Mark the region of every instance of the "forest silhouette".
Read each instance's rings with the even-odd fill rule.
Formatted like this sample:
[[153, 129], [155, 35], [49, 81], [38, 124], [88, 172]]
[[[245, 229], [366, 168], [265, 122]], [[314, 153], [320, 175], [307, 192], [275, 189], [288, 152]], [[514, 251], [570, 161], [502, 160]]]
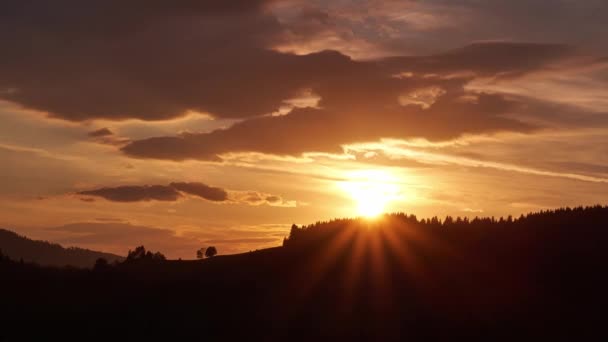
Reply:
[[68, 266], [84, 268], [91, 268], [100, 257], [111, 263], [123, 260], [125, 258], [114, 254], [101, 252], [75, 247], [64, 248], [58, 244], [52, 243], [45, 241], [33, 240], [4, 229], [0, 229], [0, 252], [14, 260], [18, 261], [22, 260], [29, 263], [35, 263], [44, 266]]
[[0, 256], [0, 290], [3, 295], [0, 340], [26, 339], [36, 336], [62, 336], [66, 339], [142, 338], [175, 340], [181, 338], [269, 340], [356, 340], [451, 339], [486, 340], [522, 338], [575, 338], [579, 340], [604, 335], [608, 277], [604, 268], [608, 255], [608, 206], [593, 206], [542, 211], [515, 218], [440, 218], [421, 219], [402, 213], [388, 214], [375, 219], [338, 219], [300, 227], [294, 224], [283, 246], [234, 255], [219, 255], [199, 260], [168, 260], [159, 252], [146, 251], [144, 246], [136, 247], [124, 261], [109, 262], [102, 258], [90, 269], [45, 267]]

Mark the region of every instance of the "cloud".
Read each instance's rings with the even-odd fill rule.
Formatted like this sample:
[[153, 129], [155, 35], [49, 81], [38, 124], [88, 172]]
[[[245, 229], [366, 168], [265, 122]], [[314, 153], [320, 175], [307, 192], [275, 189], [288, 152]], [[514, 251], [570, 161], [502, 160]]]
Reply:
[[[233, 5], [227, 5], [218, 0], [200, 2], [184, 0], [169, 4], [144, 5], [137, 1], [94, 1], [85, 3], [73, 0], [61, 0], [52, 4], [38, 3], [33, 7], [16, 0], [8, 0], [0, 4], [0, 35], [5, 53], [0, 56], [0, 98], [34, 109], [46, 112], [51, 116], [73, 121], [96, 119], [120, 120], [134, 118], [145, 120], [161, 120], [181, 117], [192, 111], [211, 114], [214, 118], [249, 118], [276, 112], [289, 99], [308, 89], [319, 95], [324, 103], [337, 105], [355, 99], [364, 100], [383, 97], [393, 102], [402, 92], [433, 84], [411, 79], [390, 79], [392, 74], [402, 71], [433, 73], [471, 69], [485, 73], [508, 73], [529, 71], [564, 55], [569, 50], [562, 46], [506, 43], [480, 44], [446, 54], [417, 57], [400, 57], [382, 61], [357, 62], [338, 52], [320, 52], [304, 55], [295, 55], [273, 51], [272, 47], [285, 40], [285, 32], [291, 30], [271, 11], [267, 10], [268, 1], [238, 1]], [[323, 13], [304, 11], [299, 20], [306, 22], [324, 22]], [[383, 104], [372, 100], [374, 115], [383, 111]], [[348, 110], [333, 106], [336, 111]]]
[[113, 131], [108, 128], [101, 128], [96, 130], [95, 130], [88, 133], [87, 136], [91, 138], [96, 142], [102, 144], [118, 146], [123, 146], [130, 142], [130, 139], [125, 138], [115, 135]]
[[[96, 189], [76, 192], [76, 194], [85, 196], [100, 197], [112, 202], [130, 202], [163, 201], [174, 202], [183, 197], [184, 194], [192, 195], [213, 202], [221, 203], [220, 202], [240, 204], [246, 204], [256, 206], [265, 204], [271, 206], [292, 207], [296, 206], [296, 201], [287, 201], [276, 195], [262, 193], [255, 191], [228, 191], [222, 188], [210, 186], [199, 182], [173, 182], [168, 185], [129, 185], [113, 187], [105, 187]], [[90, 197], [83, 197], [81, 201], [91, 202], [95, 200]]]
[[481, 94], [478, 98], [478, 103], [465, 103], [447, 95], [441, 96], [431, 108], [423, 109], [418, 106], [401, 106], [396, 100], [393, 107], [372, 117], [371, 112], [353, 105], [348, 111], [332, 111], [328, 109], [298, 109], [286, 116], [257, 118], [238, 123], [229, 128], [202, 134], [187, 134], [171, 137], [157, 137], [135, 141], [122, 148], [125, 153], [133, 157], [177, 160], [194, 159], [217, 161], [222, 154], [233, 152], [258, 152], [281, 155], [299, 155], [306, 152], [319, 152], [342, 153], [341, 145], [387, 138], [426, 138], [430, 140], [449, 140], [466, 133], [487, 133], [503, 131], [529, 132], [536, 127], [506, 117], [506, 114], [523, 107], [519, 103], [507, 100], [501, 96]]
[[417, 105], [424, 109], [430, 108], [436, 101], [438, 97], [442, 96], [445, 92], [442, 88], [436, 87], [430, 87], [428, 88], [422, 88], [399, 97], [399, 103], [404, 106], [409, 105]]
[[[345, 2], [343, 15], [333, 7], [323, 8], [318, 2], [306, 7], [295, 0], [296, 14], [283, 2], [257, 1], [238, 1], [231, 4], [216, 0], [202, 2], [190, 0], [151, 5], [138, 2], [61, 0], [52, 4], [24, 5], [21, 1], [9, 0], [0, 4], [0, 39], [5, 42], [0, 60], [0, 98], [70, 121], [142, 119], [148, 121], [174, 119], [194, 112], [207, 114], [216, 119], [236, 119], [232, 126], [208, 132], [168, 133], [132, 141], [124, 139], [99, 139], [103, 142], [125, 147], [121, 150], [131, 157], [176, 160], [193, 159], [219, 161], [222, 155], [231, 152], [257, 152], [281, 155], [299, 155], [306, 152], [341, 152], [341, 145], [387, 138], [423, 138], [434, 141], [447, 140], [466, 134], [481, 134], [505, 131], [528, 132], [541, 128], [539, 124], [517, 120], [519, 116], [532, 116], [525, 97], [513, 98], [498, 91], [490, 94], [466, 87], [479, 78], [510, 80], [552, 69], [582, 54], [570, 45], [498, 41], [501, 37], [468, 36], [467, 42], [486, 39], [457, 49], [448, 39], [437, 39], [437, 45], [448, 52], [354, 60], [337, 44], [338, 51], [311, 50], [309, 54], [299, 55], [277, 51], [276, 47], [297, 37], [329, 36], [323, 32], [352, 31], [355, 41], [368, 30], [367, 25], [357, 32], [350, 24], [358, 21], [368, 23], [355, 3]], [[449, 37], [442, 22], [457, 7], [441, 1], [432, 1], [430, 7], [407, 1], [404, 8], [394, 1], [372, 13], [387, 22], [409, 23], [408, 28], [427, 32], [439, 30]], [[280, 112], [287, 102], [306, 92], [321, 100], [313, 107], [299, 108], [293, 105], [290, 113]], [[466, 0], [459, 4], [476, 20], [477, 13], [505, 7], [500, 4], [476, 6]], [[519, 14], [523, 3], [504, 8], [506, 13]], [[428, 8], [441, 9], [442, 16], [434, 16]], [[560, 4], [558, 13], [566, 13]], [[278, 112], [287, 115], [269, 116]]]
[[93, 137], [100, 137], [109, 136], [113, 135], [113, 132], [107, 128], [100, 128], [102, 129], [95, 130], [88, 133], [88, 136]]
[[[311, 46], [320, 49], [337, 49], [345, 53], [353, 53], [362, 58], [368, 58], [379, 53], [385, 55], [408, 55], [424, 53], [432, 53], [478, 41], [505, 39], [516, 41], [544, 41], [583, 45], [587, 48], [606, 51], [608, 45], [602, 41], [608, 30], [600, 13], [605, 13], [608, 9], [605, 1], [556, 1], [552, 2], [519, 0], [506, 1], [496, 0], [479, 1], [467, 0], [428, 0], [424, 1], [408, 0], [327, 1], [313, 0], [306, 1], [292, 0], [273, 6], [292, 37], [288, 46], [294, 51], [310, 51]], [[309, 19], [309, 13], [322, 13], [317, 20]]]
[[[465, 134], [493, 133], [503, 131], [529, 132], [537, 128], [534, 124], [521, 122], [516, 116], [532, 116], [526, 98], [509, 98], [501, 94], [467, 91], [466, 84], [479, 77], [510, 79], [541, 71], [576, 56], [575, 51], [568, 46], [524, 43], [490, 42], [477, 44], [438, 55], [422, 57], [396, 57], [375, 61], [357, 62], [335, 52], [326, 52], [300, 57], [306, 59], [318, 59], [316, 65], [334, 65], [322, 76], [312, 78], [319, 82], [311, 90], [322, 98], [316, 108], [295, 108], [289, 114], [277, 117], [261, 116], [242, 121], [227, 128], [201, 134], [193, 133], [136, 140], [121, 149], [131, 157], [177, 160], [194, 159], [216, 161], [221, 160], [221, 155], [230, 152], [258, 152], [281, 155], [299, 155], [305, 152], [341, 152], [341, 145], [387, 138], [423, 138], [436, 141], [452, 139]], [[399, 77], [406, 72], [409, 77]]]
[[185, 182], [175, 182], [170, 184], [170, 186], [179, 191], [189, 194], [194, 195], [207, 200], [220, 202], [228, 200], [228, 194], [225, 190], [221, 188], [208, 186], [202, 183], [192, 182], [189, 183]]
[[158, 201], [175, 201], [182, 196], [176, 189], [170, 186], [154, 185], [145, 185], [141, 186], [121, 186], [112, 188], [108, 187], [78, 192], [77, 195], [83, 195], [101, 197], [107, 200], [117, 202], [133, 202], [157, 200]]
[[[190, 110], [211, 113], [219, 117], [245, 117], [274, 111], [282, 100], [290, 97], [299, 86], [299, 80], [279, 73], [293, 67], [291, 58], [264, 49], [268, 40], [281, 30], [277, 20], [262, 9], [266, 1], [199, 1], [187, 0], [153, 5], [139, 1], [109, 1], [95, 0], [88, 3], [72, 0], [61, 0], [52, 4], [39, 3], [33, 6], [10, 0], [0, 3], [0, 39], [5, 43], [0, 61], [0, 97], [33, 109], [48, 112], [51, 116], [74, 121], [81, 121], [94, 118], [159, 120], [178, 117]], [[260, 79], [268, 79], [267, 96], [258, 93]], [[232, 101], [238, 88], [240, 101]]]
[[426, 57], [388, 57], [385, 62], [406, 72], [423, 73], [430, 75], [439, 75], [448, 76], [464, 72], [471, 72], [476, 76], [490, 76], [511, 77], [524, 75], [528, 73], [545, 69], [556, 63], [577, 56], [578, 52], [572, 46], [561, 44], [549, 44], [502, 41], [487, 41], [474, 43], [439, 54]]
[[[418, 162], [439, 165], [455, 165], [470, 168], [482, 168], [538, 176], [543, 176], [546, 182], [548, 177], [553, 177], [600, 184], [608, 183], [608, 179], [604, 174], [579, 172], [583, 169], [602, 170], [598, 165], [593, 166], [583, 163], [578, 165], [578, 170], [571, 164], [564, 164], [570, 167], [557, 168], [558, 163], [547, 163], [545, 159], [551, 159], [554, 155], [565, 156], [569, 159], [584, 157], [579, 148], [574, 155], [571, 145], [574, 139], [564, 146], [559, 146], [560, 142], [557, 138], [550, 141], [551, 148], [542, 146], [538, 141], [533, 144], [529, 144], [535, 137], [530, 137], [526, 139], [519, 139], [518, 143], [527, 149], [541, 148], [539, 153], [520, 153], [514, 161], [510, 151], [499, 143], [498, 148], [489, 141], [483, 143], [482, 150], [470, 149], [472, 146], [463, 145], [464, 151], [460, 151], [461, 146], [455, 145], [451, 147], [447, 146], [443, 149], [414, 148], [401, 141], [396, 140], [379, 143], [362, 144], [348, 146], [349, 149], [361, 153], [372, 152], [381, 153], [394, 160], [414, 160]], [[544, 158], [530, 158], [529, 155], [537, 156], [543, 153], [545, 154]], [[496, 160], [495, 155], [500, 155], [502, 159]], [[562, 149], [555, 149], [556, 145]], [[565, 151], [571, 153], [563, 155]], [[475, 153], [479, 151], [484, 154]]]
[[[576, 107], [580, 110], [602, 113], [608, 112], [608, 94], [605, 90], [608, 85], [608, 63], [602, 59], [588, 58], [580, 62], [578, 66], [567, 69], [548, 70], [518, 78], [512, 79], [480, 78], [474, 80], [465, 86], [468, 90], [482, 92], [490, 92], [537, 99], [558, 104], [563, 107]], [[571, 118], [580, 119], [575, 115], [571, 115]]]
[[270, 203], [277, 203], [281, 201], [281, 198], [277, 196], [271, 195], [266, 197], [265, 200]]
[[231, 201], [238, 203], [242, 203], [254, 206], [265, 205], [273, 206], [278, 207], [296, 207], [297, 205], [296, 201], [289, 201], [285, 200], [281, 197], [276, 195], [267, 194], [254, 191], [232, 191], [230, 195]]

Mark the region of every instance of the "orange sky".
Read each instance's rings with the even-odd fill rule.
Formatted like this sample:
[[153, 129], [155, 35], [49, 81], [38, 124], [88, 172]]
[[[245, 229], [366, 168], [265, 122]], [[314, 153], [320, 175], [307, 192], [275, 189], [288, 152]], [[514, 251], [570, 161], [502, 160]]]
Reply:
[[[121, 254], [141, 243], [172, 258], [194, 258], [197, 248], [216, 245], [220, 253], [233, 253], [279, 245], [292, 223], [305, 224], [336, 217], [372, 215], [385, 211], [403, 211], [420, 216], [501, 216], [563, 206], [605, 204], [608, 187], [608, 48], [605, 42], [608, 26], [597, 14], [608, 9], [604, 2], [533, 4], [523, 1], [473, 3], [469, 1], [236, 1], [230, 4], [212, 1], [139, 7], [121, 2], [95, 2], [92, 7], [73, 0], [62, 0], [51, 5], [24, 6], [15, 0], [0, 4], [0, 35], [4, 52], [0, 62], [0, 226], [34, 238]], [[110, 17], [102, 15], [108, 11], [122, 14]]]

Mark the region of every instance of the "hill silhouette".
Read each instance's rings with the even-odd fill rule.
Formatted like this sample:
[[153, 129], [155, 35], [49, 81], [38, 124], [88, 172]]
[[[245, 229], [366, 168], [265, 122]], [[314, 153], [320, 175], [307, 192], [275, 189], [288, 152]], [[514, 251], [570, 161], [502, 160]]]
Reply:
[[109, 262], [122, 261], [124, 257], [112, 254], [74, 247], [65, 248], [57, 244], [44, 241], [33, 240], [8, 230], [0, 229], [0, 250], [3, 255], [15, 260], [22, 260], [28, 263], [34, 263], [45, 266], [58, 266], [56, 267], [70, 266], [84, 268], [90, 268], [94, 266], [96, 259], [103, 258]]
[[[0, 263], [0, 293], [11, 294], [3, 299], [0, 340], [25, 339], [38, 335], [97, 340], [102, 337], [179, 339], [186, 338], [268, 340], [455, 340], [571, 339], [584, 340], [605, 337], [605, 314], [608, 302], [608, 276], [605, 265], [608, 255], [608, 207], [596, 206], [584, 208], [567, 208], [530, 214], [519, 218], [445, 218], [417, 219], [414, 215], [392, 214], [376, 219], [341, 219], [300, 227], [294, 225], [283, 246], [243, 254], [222, 256], [194, 261], [181, 261], [150, 257], [132, 258], [122, 263], [85, 270], [58, 269], [2, 259]], [[33, 329], [16, 328], [20, 324], [37, 327]]]

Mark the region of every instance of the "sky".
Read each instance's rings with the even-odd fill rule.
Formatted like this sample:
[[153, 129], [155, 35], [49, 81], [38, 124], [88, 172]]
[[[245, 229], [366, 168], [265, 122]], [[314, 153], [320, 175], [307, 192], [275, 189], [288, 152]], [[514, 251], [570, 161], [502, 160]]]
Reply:
[[565, 206], [606, 204], [608, 197], [608, 39], [608, 2], [601, 0], [412, 0], [390, 1], [368, 0], [303, 1], [299, 0], [170, 1], [111, 0], [32, 2], [4, 0], [0, 6], [0, 226], [33, 238], [121, 254], [142, 244], [171, 258], [193, 259], [199, 247], [216, 246], [221, 255], [280, 245], [292, 224], [307, 224], [339, 217], [375, 216], [383, 212], [405, 212], [423, 216], [507, 216]]

